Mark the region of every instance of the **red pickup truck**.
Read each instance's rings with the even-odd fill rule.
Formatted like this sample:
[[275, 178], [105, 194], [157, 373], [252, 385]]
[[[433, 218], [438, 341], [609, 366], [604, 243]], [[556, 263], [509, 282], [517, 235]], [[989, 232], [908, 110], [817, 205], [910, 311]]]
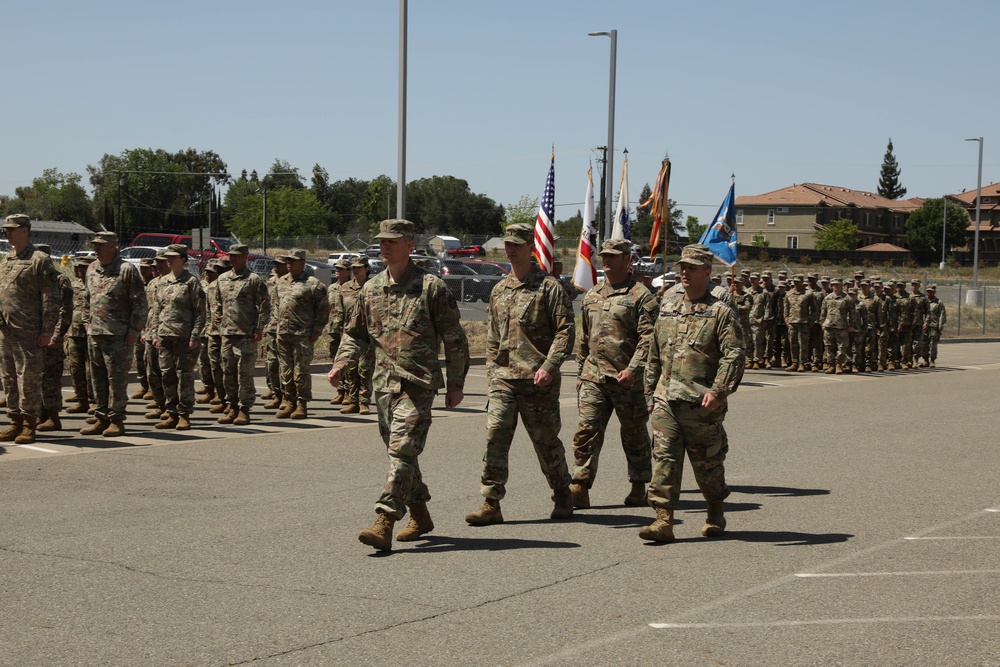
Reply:
[[485, 256], [487, 251], [480, 245], [470, 245], [448, 250], [448, 255], [452, 257], [466, 257]]
[[[193, 248], [193, 240], [191, 235], [178, 235], [166, 233], [140, 233], [132, 241], [131, 246], [150, 246], [163, 247], [173, 244], [185, 244], [189, 249]], [[207, 260], [225, 255], [228, 249], [233, 243], [230, 239], [221, 237], [210, 237], [212, 248], [204, 250], [189, 250], [189, 256], [198, 260], [199, 267], [203, 268]], [[252, 260], [260, 256], [250, 256]]]

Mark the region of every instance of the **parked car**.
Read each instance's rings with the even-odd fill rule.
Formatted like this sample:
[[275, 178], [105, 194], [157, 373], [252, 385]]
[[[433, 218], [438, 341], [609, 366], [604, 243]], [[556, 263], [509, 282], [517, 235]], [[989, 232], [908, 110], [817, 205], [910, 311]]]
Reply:
[[[119, 250], [119, 257], [123, 260], [138, 267], [141, 259], [148, 258], [154, 258], [159, 250], [165, 246], [129, 246]], [[198, 260], [189, 254], [188, 258], [187, 267], [188, 271], [197, 276], [200, 271]]]
[[357, 255], [356, 253], [346, 252], [333, 252], [328, 255], [327, 263], [332, 268], [336, 262], [342, 259], [350, 260]]
[[447, 254], [451, 257], [464, 257], [485, 256], [487, 251], [480, 245], [471, 245], [447, 250]]
[[509, 263], [478, 260], [466, 260], [462, 263], [483, 276], [481, 282], [482, 292], [479, 297], [485, 302], [488, 302], [491, 294], [497, 283], [510, 272], [510, 267]]
[[439, 260], [441, 264], [441, 275], [456, 299], [468, 302], [479, 300], [488, 301], [492, 286], [477, 277], [481, 275], [459, 260], [449, 259], [445, 260]]
[[668, 282], [676, 282], [677, 278], [676, 273], [672, 271], [668, 271], [667, 273], [662, 275], [658, 275], [652, 279], [651, 283], [654, 288], [658, 289], [662, 287], [664, 283], [664, 278]]
[[361, 254], [371, 258], [372, 257], [380, 257], [381, 255], [380, 244], [371, 244], [364, 249]]
[[163, 247], [173, 244], [183, 244], [189, 248], [189, 256], [197, 260], [199, 267], [203, 267], [208, 259], [216, 258], [226, 254], [229, 248], [234, 242], [230, 239], [222, 237], [210, 237], [211, 249], [199, 250], [193, 249], [193, 237], [189, 235], [179, 235], [167, 233], [141, 233], [134, 237], [130, 246]]

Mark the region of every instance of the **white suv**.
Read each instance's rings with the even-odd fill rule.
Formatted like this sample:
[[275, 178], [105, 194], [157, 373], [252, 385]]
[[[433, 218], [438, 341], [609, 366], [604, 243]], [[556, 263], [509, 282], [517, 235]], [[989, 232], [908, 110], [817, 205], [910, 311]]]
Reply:
[[332, 268], [336, 262], [343, 259], [350, 261], [353, 257], [358, 256], [354, 253], [346, 252], [333, 252], [328, 255], [327, 264]]

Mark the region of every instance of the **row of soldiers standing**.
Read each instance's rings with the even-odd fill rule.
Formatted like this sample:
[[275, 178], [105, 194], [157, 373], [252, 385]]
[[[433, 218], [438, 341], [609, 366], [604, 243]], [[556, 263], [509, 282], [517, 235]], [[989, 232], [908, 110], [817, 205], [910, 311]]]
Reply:
[[909, 293], [904, 281], [883, 280], [876, 276], [869, 279], [860, 271], [849, 281], [813, 274], [788, 276], [786, 272], [777, 272], [778, 281], [773, 281], [770, 270], [755, 274], [745, 270], [741, 275], [731, 278], [730, 303], [736, 309], [747, 338], [747, 368], [783, 368], [789, 371], [838, 373], [886, 371], [922, 367], [934, 367], [941, 333], [947, 319], [945, 305], [936, 298], [937, 285], [929, 285], [925, 294], [918, 279], [911, 280]]

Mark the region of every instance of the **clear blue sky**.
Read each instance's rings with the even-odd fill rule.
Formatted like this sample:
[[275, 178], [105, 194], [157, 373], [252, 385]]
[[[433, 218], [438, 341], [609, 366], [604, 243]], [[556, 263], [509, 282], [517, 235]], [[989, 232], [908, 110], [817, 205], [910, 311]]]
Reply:
[[[683, 2], [672, 0], [503, 0], [410, 0], [409, 9], [408, 180], [434, 175], [464, 177], [472, 189], [505, 204], [542, 193], [551, 145], [555, 144], [557, 218], [569, 217], [581, 206], [592, 148], [606, 144], [609, 39], [586, 36], [591, 31], [618, 29], [615, 181], [621, 172], [621, 149], [629, 148], [632, 206], [643, 184], [654, 180], [664, 151], [673, 159], [671, 197], [702, 220], [714, 214], [735, 171], [737, 194], [758, 194], [808, 180], [874, 192], [887, 139], [892, 136], [908, 196], [936, 196], [975, 187], [977, 147], [963, 138], [985, 136], [984, 183], [1000, 180], [1000, 95], [994, 81], [995, 27], [1000, 21], [1000, 3], [993, 1]], [[245, 2], [37, 1], [15, 3], [4, 10], [2, 136], [0, 140], [0, 193], [10, 194], [50, 167], [82, 174], [104, 154], [137, 147], [215, 149], [236, 175], [242, 169], [264, 171], [279, 157], [308, 174], [317, 162], [335, 179], [396, 174], [398, 4], [397, 0]]]

